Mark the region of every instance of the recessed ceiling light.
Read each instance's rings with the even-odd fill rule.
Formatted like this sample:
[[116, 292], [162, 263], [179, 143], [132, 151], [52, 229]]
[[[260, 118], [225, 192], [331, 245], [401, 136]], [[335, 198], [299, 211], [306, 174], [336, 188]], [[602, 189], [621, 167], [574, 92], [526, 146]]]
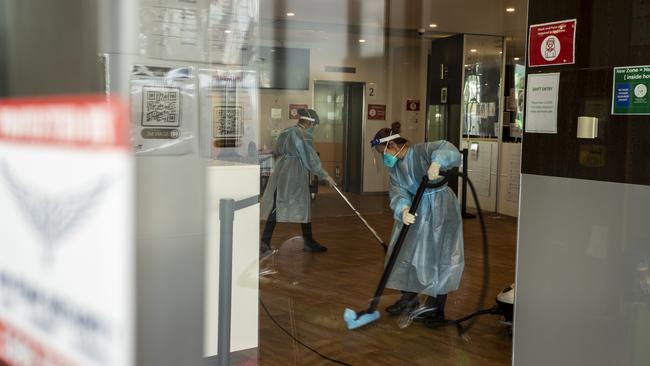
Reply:
[[518, 57], [514, 57], [514, 61], [518, 61], [521, 59]]
[[287, 12], [286, 15], [288, 17], [292, 17], [296, 15], [294, 12]]
[[227, 29], [223, 31], [228, 34], [232, 32], [231, 30]]
[[507, 10], [506, 11], [510, 13], [515, 12], [516, 9], [513, 7], [509, 7], [505, 9]]
[[364, 39], [359, 39], [359, 43], [364, 43], [367, 41]]
[[432, 28], [436, 28], [437, 26], [437, 24], [433, 23], [429, 24], [429, 27]]
[[475, 53], [479, 51], [476, 49], [470, 49], [471, 54], [472, 53]]

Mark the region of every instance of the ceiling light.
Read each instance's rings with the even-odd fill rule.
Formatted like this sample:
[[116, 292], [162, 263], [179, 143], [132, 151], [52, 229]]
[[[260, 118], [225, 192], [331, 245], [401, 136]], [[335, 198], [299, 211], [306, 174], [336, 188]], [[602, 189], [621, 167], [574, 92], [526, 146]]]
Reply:
[[432, 28], [436, 28], [437, 26], [437, 24], [433, 23], [428, 25], [430, 26], [428, 27]]
[[367, 41], [364, 39], [359, 39], [359, 43], [364, 43]]
[[228, 34], [232, 32], [231, 30], [227, 29], [223, 31]]
[[475, 53], [479, 51], [476, 49], [470, 49], [471, 54], [472, 53]]
[[521, 59], [518, 57], [514, 57], [514, 61], [518, 61]]
[[515, 8], [513, 7], [509, 7], [505, 9], [507, 10], [506, 11], [510, 13], [515, 12]]
[[292, 17], [296, 15], [294, 12], [287, 12], [286, 15], [288, 17]]

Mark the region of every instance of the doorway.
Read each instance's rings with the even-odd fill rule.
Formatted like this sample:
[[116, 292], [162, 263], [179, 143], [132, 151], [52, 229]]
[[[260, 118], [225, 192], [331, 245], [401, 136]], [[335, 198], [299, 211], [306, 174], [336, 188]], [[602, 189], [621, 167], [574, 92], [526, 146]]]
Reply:
[[364, 83], [352, 82], [316, 81], [314, 87], [314, 108], [320, 117], [321, 123], [314, 133], [314, 144], [321, 158], [323, 166], [346, 192], [361, 193], [363, 180], [362, 174], [363, 170], [362, 150], [363, 146], [363, 113]]

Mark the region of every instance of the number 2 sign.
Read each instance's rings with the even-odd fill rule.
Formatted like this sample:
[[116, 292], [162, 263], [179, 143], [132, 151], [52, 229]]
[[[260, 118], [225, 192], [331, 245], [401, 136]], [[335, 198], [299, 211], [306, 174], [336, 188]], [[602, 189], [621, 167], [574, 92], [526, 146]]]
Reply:
[[377, 90], [376, 83], [367, 83], [367, 99], [370, 101], [376, 100]]

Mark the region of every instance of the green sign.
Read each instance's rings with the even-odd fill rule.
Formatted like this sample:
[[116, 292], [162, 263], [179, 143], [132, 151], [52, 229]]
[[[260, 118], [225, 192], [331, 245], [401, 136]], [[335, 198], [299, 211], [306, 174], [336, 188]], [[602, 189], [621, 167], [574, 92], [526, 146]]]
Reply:
[[650, 97], [649, 93], [650, 81], [650, 66], [634, 66], [630, 67], [620, 67], [614, 68], [613, 98], [612, 105], [612, 114], [617, 115], [650, 115]]

